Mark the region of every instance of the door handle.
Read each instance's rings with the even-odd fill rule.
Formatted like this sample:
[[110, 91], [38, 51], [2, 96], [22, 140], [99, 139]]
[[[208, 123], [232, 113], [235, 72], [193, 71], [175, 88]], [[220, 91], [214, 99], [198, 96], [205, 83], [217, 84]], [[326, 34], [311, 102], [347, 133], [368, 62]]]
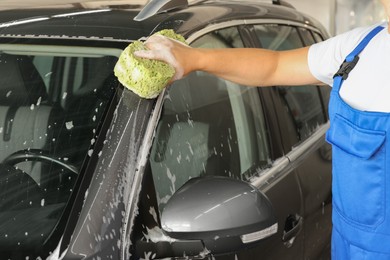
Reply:
[[295, 239], [302, 229], [303, 225], [303, 217], [302, 217], [297, 214], [293, 215], [289, 215], [286, 220], [285, 222], [285, 226], [282, 237], [282, 241], [283, 241], [286, 247], [291, 247]]

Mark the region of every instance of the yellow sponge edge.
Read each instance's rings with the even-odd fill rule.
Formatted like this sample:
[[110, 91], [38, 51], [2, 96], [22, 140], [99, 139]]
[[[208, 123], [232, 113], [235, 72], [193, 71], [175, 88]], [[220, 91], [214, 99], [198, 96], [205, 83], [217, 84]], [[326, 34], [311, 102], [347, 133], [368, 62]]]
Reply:
[[[146, 59], [137, 57], [133, 54], [135, 51], [147, 49], [141, 41], [135, 41], [123, 50], [114, 68], [114, 73], [121, 84], [138, 95], [143, 98], [151, 99], [158, 96], [174, 75], [175, 71], [170, 65], [161, 61]], [[166, 29], [155, 33], [156, 34], [160, 34], [173, 39], [186, 43], [184, 37], [170, 29]]]

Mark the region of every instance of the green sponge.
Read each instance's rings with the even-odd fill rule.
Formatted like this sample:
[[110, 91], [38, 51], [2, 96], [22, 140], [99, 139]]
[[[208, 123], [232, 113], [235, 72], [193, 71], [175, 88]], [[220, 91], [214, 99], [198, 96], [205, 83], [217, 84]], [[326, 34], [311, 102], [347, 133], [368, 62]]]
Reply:
[[[114, 71], [115, 75], [122, 84], [123, 85], [141, 97], [150, 99], [158, 96], [174, 75], [176, 71], [170, 65], [164, 62], [136, 57], [133, 53], [139, 50], [145, 50], [147, 49], [141, 41], [134, 41], [122, 52], [115, 66]], [[176, 33], [170, 29], [166, 29], [155, 33], [156, 34], [160, 34], [173, 39], [186, 43], [184, 37]]]

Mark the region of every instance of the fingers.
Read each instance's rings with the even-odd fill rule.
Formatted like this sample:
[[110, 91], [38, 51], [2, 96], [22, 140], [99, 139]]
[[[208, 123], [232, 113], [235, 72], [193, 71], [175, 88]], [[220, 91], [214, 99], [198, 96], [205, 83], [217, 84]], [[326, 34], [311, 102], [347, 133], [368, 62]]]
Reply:
[[150, 36], [145, 42], [146, 45], [151, 44], [157, 43], [158, 44], [164, 44], [168, 46], [173, 44], [170, 43], [172, 42], [170, 41], [174, 39], [171, 39], [166, 37], [162, 35], [157, 34], [153, 34], [155, 35]]
[[149, 50], [168, 50], [172, 49], [173, 45], [173, 44], [170, 39], [161, 35], [153, 35], [146, 40], [144, 44]]
[[138, 57], [150, 59], [154, 59], [161, 60], [167, 62], [166, 58], [167, 54], [167, 51], [170, 51], [172, 47], [172, 43], [165, 37], [161, 35], [153, 35], [147, 39], [144, 44], [147, 48], [149, 50], [142, 50], [134, 52], [134, 55]]
[[162, 61], [172, 66], [175, 70], [175, 74], [171, 80], [177, 80], [183, 77], [184, 73], [184, 70], [176, 58], [174, 54], [174, 50], [176, 43], [180, 43], [179, 47], [180, 46], [185, 46], [184, 44], [178, 41], [173, 40], [161, 35], [153, 35], [147, 39], [144, 43], [148, 50], [142, 50], [134, 52], [134, 55], [138, 57], [143, 58], [158, 60]]
[[156, 59], [156, 53], [154, 51], [146, 50], [142, 50], [138, 51], [136, 51], [135, 50], [134, 55], [141, 58], [153, 59]]

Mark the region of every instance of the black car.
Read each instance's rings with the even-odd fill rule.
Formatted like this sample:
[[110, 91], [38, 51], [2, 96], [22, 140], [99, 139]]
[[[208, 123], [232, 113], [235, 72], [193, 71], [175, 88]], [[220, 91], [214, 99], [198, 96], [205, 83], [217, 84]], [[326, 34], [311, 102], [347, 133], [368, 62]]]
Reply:
[[130, 43], [164, 29], [171, 29], [183, 35], [191, 46], [202, 48], [236, 48], [245, 47], [284, 50], [306, 46], [328, 38], [325, 30], [315, 21], [282, 2], [230, 1], [207, 0], [194, 2], [157, 0], [144, 7], [112, 2], [94, 2], [93, 8], [85, 2], [78, 4], [1, 10], [0, 18], [0, 259], [258, 259], [328, 259], [331, 225], [331, 151], [323, 138], [328, 127], [327, 108], [329, 88], [324, 86], [252, 88], [235, 84], [202, 72], [195, 72], [171, 85], [157, 99], [142, 99], [122, 86], [113, 74], [113, 69], [122, 50]]

